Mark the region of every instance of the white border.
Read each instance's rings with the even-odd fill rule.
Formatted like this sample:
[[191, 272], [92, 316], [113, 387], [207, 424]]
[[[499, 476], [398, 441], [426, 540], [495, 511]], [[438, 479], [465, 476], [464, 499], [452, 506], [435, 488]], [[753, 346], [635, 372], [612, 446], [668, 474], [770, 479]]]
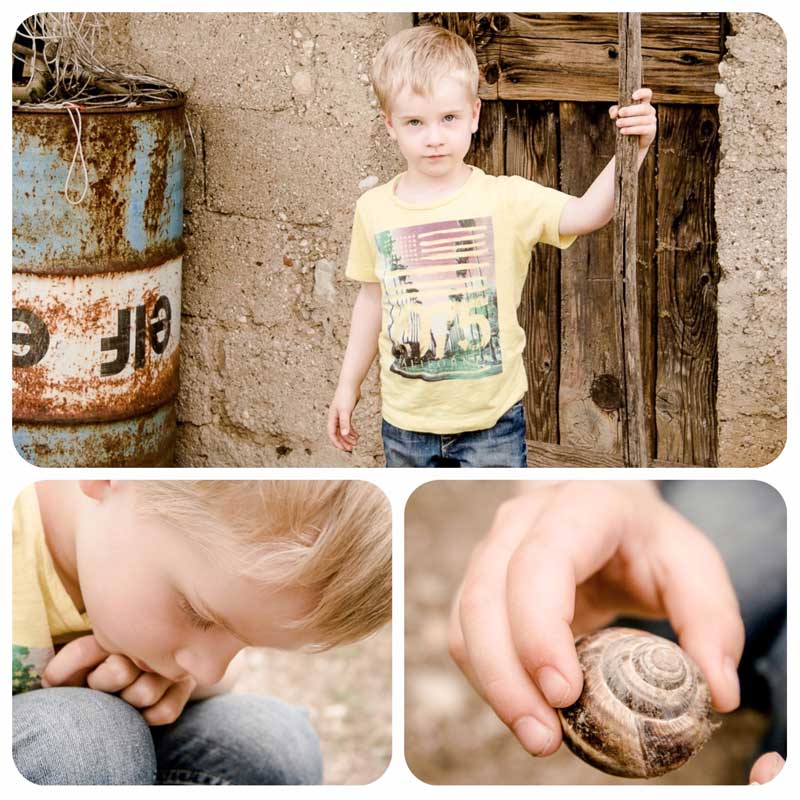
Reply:
[[[284, 787], [227, 787], [228, 792], [324, 797], [437, 798], [513, 798], [586, 796], [587, 790], [600, 797], [613, 798], [633, 792], [634, 788], [603, 786], [583, 787], [555, 786], [499, 787], [429, 786], [418, 781], [407, 768], [403, 756], [403, 513], [406, 499], [419, 484], [445, 478], [449, 480], [548, 479], [748, 479], [769, 482], [787, 501], [789, 538], [789, 587], [797, 586], [800, 575], [800, 551], [792, 537], [798, 517], [797, 444], [794, 440], [797, 384], [793, 342], [797, 341], [798, 325], [792, 313], [798, 306], [794, 279], [788, 281], [789, 394], [787, 448], [772, 464], [756, 469], [651, 469], [647, 470], [597, 469], [541, 469], [526, 472], [491, 469], [476, 472], [390, 471], [376, 468], [160, 469], [147, 471], [147, 478], [304, 478], [368, 479], [382, 488], [392, 501], [395, 526], [394, 553], [393, 685], [393, 758], [383, 777], [366, 786]], [[749, 796], [752, 791], [766, 792], [773, 798], [795, 796], [800, 785], [793, 749], [797, 738], [793, 736], [798, 704], [794, 676], [798, 675], [797, 600], [795, 591], [789, 590], [789, 759], [780, 777], [763, 787], [647, 787], [640, 783], [632, 784], [637, 792], [645, 787], [653, 797], [680, 793], [682, 798], [696, 798]], [[781, 25], [788, 38], [788, 220], [798, 220], [796, 181], [796, 75], [793, 45], [798, 12], [787, 4], [771, 3], [757, 10], [752, 3], [732, 2], [700, 6], [701, 11], [765, 12]], [[8, 516], [15, 496], [33, 480], [108, 477], [108, 471], [91, 469], [45, 470], [35, 468], [16, 455], [10, 440], [11, 394], [10, 358], [1, 363], [6, 387], [5, 445], [0, 453], [3, 481], [0, 493]], [[375, 1], [341, 3], [276, 0], [256, 2], [180, 2], [165, 10], [163, 1], [137, 0], [135, 11], [232, 11], [269, 12], [375, 11]], [[51, 791], [26, 783], [14, 769], [10, 756], [10, 693], [3, 698], [0, 741], [0, 786], [10, 788], [15, 798]], [[5, 224], [0, 232], [9, 263], [11, 223], [10, 104], [3, 105], [1, 161], [6, 190], [3, 194]], [[379, 11], [450, 10], [531, 10], [530, 4], [515, 1], [499, 3], [449, 2], [444, 0], [432, 4], [384, 3]], [[22, 18], [42, 10], [41, 6], [27, 3], [1, 10], [6, 35], [5, 74], [10, 75], [10, 37]], [[48, 3], [43, 10], [131, 11], [131, 3], [108, 2]], [[570, 12], [632, 10], [629, 3], [569, 3]], [[634, 8], [641, 11], [697, 11], [698, 5], [686, 2], [663, 5], [645, 1]], [[58, 787], [59, 798], [80, 797], [105, 791], [102, 787]], [[9, 592], [6, 588], [0, 642], [10, 640]], [[797, 265], [797, 246], [792, 227], [787, 225], [789, 265]], [[10, 587], [10, 552], [8, 546], [0, 552], [6, 587]], [[163, 788], [114, 787], [114, 795], [159, 791]], [[11, 274], [8, 265], [3, 272], [1, 297], [11, 296]], [[142, 470], [113, 470], [114, 478], [142, 478]], [[5, 314], [2, 321], [6, 341], [10, 341], [10, 314]], [[184, 787], [168, 787], [170, 795], [201, 790]], [[564, 11], [564, 7], [551, 2], [536, 11]]]

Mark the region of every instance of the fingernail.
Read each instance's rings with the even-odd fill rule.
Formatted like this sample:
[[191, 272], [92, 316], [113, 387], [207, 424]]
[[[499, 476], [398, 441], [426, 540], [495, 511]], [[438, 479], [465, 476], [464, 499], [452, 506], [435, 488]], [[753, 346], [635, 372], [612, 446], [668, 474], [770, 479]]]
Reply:
[[536, 675], [536, 681], [540, 689], [545, 696], [549, 704], [554, 707], [560, 707], [564, 705], [568, 694], [570, 690], [570, 685], [562, 675], [554, 667], [546, 666], [539, 669]]
[[553, 733], [550, 729], [535, 718], [531, 716], [527, 716], [519, 719], [512, 727], [515, 734], [526, 750], [534, 755], [538, 755], [546, 751], [551, 742], [553, 737]]
[[40, 681], [42, 687], [45, 688], [51, 688], [51, 685], [43, 676]]

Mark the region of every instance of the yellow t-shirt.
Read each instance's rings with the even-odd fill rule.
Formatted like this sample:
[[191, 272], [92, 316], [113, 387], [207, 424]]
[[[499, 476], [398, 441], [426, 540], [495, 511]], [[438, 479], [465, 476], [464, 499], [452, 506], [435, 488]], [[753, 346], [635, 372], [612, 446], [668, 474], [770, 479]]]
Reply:
[[389, 423], [406, 430], [446, 434], [489, 428], [524, 394], [528, 386], [522, 356], [526, 338], [516, 316], [533, 246], [539, 241], [566, 249], [576, 238], [559, 236], [560, 213], [571, 196], [520, 177], [492, 176], [473, 166], [471, 176], [455, 194], [431, 204], [419, 205], [404, 202], [394, 194], [398, 177], [363, 194], [357, 202], [346, 276], [364, 282], [382, 283], [382, 328], [379, 340], [383, 415]]
[[14, 505], [12, 524], [12, 694], [41, 688], [41, 677], [47, 664], [54, 655], [55, 646], [91, 631], [91, 624], [87, 615], [79, 612], [57, 575], [53, 561], [46, 544], [35, 487], [30, 486], [19, 495]]

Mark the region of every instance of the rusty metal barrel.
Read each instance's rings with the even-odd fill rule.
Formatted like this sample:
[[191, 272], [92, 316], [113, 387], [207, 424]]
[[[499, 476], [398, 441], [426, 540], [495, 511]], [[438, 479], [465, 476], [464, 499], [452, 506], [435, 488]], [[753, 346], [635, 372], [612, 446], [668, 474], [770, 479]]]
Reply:
[[25, 459], [39, 466], [167, 466], [172, 463], [176, 430], [175, 402], [178, 390], [183, 210], [184, 99], [138, 107], [85, 107], [71, 113], [61, 108], [15, 107], [13, 113], [13, 304], [12, 327], [13, 433], [15, 447]]

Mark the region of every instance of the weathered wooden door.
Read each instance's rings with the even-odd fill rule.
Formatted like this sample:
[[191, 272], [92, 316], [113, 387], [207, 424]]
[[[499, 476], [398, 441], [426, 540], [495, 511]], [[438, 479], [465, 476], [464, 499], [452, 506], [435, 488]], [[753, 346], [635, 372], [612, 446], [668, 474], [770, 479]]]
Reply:
[[[717, 424], [715, 406], [717, 379], [717, 285], [719, 278], [714, 217], [714, 184], [718, 160], [718, 98], [714, 92], [724, 45], [724, 14], [642, 14], [643, 84], [653, 89], [659, 127], [657, 139], [640, 170], [638, 230], [640, 333], [650, 457], [654, 463], [717, 465]], [[492, 174], [516, 174], [580, 196], [615, 153], [616, 130], [607, 110], [617, 99], [617, 14], [419, 14], [419, 22], [443, 25], [458, 32], [474, 47], [481, 70], [479, 93], [483, 103], [480, 127], [468, 160]], [[526, 365], [530, 388], [525, 402], [531, 466], [622, 466], [622, 363], [613, 326], [618, 324], [613, 301], [613, 223], [562, 252], [543, 245], [534, 250], [519, 316], [528, 338]]]

